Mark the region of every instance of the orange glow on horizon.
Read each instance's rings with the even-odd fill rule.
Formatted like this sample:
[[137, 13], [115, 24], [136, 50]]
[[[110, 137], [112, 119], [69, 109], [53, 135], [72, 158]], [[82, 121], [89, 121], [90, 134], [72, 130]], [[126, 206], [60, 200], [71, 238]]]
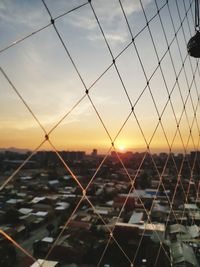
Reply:
[[[111, 142], [105, 135], [102, 137], [101, 133], [96, 134], [96, 132], [92, 131], [84, 133], [79, 130], [75, 129], [70, 131], [66, 129], [63, 131], [57, 131], [51, 134], [49, 138], [58, 151], [66, 150], [73, 151], [77, 151], [79, 150], [84, 151], [87, 153], [91, 153], [94, 148], [98, 150], [98, 154], [106, 154], [111, 148]], [[40, 128], [32, 128], [25, 131], [17, 129], [2, 129], [0, 136], [0, 148], [6, 149], [11, 148], [34, 150], [38, 145], [44, 141], [44, 135]], [[140, 135], [135, 135], [133, 140], [127, 133], [125, 138], [118, 137], [114, 144], [117, 151], [122, 152], [143, 152], [147, 150], [146, 144]], [[165, 140], [161, 138], [154, 138], [150, 145], [150, 152], [155, 153], [165, 152], [169, 152], [169, 148], [167, 145]], [[181, 140], [178, 135], [171, 150], [175, 153], [184, 153], [182, 144]], [[46, 150], [48, 151], [53, 149], [47, 141], [41, 146], [40, 150]], [[187, 150], [194, 150], [194, 145], [190, 142], [188, 145]], [[183, 135], [182, 138], [187, 139], [187, 135]]]

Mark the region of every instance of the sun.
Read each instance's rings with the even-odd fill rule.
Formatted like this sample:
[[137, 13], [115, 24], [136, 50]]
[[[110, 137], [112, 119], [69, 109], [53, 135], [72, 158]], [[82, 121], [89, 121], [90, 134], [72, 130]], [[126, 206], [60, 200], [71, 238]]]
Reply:
[[118, 151], [124, 152], [125, 150], [125, 146], [123, 145], [119, 145], [118, 149], [120, 150]]

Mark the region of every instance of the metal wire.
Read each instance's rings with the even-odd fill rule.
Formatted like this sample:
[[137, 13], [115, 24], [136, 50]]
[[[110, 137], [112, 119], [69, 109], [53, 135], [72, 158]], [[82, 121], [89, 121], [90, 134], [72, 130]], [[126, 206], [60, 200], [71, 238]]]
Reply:
[[[200, 104], [199, 87], [198, 89], [197, 77], [200, 77], [199, 63], [197, 59], [195, 69], [189, 56], [181, 51], [179, 36], [181, 32], [186, 46], [188, 37], [183, 26], [186, 22], [191, 38], [192, 34], [188, 18], [190, 10], [196, 30], [199, 30], [199, 0], [193, 0], [189, 1], [189, 7], [183, 2], [184, 13], [182, 18], [182, 11], [179, 7], [180, 3], [176, 0], [175, 3], [179, 21], [179, 25], [176, 29], [171, 8], [168, 0], [163, 5], [159, 7], [159, 1], [154, 1], [156, 9], [154, 15], [149, 18], [142, 0], [139, 1], [141, 10], [146, 24], [134, 35], [123, 1], [119, 0], [118, 6], [127, 26], [129, 36], [125, 45], [115, 57], [110, 45], [100, 18], [92, 1], [88, 1], [55, 17], [54, 18], [45, 0], [41, 0], [44, 7], [50, 18], [50, 23], [0, 49], [0, 55], [13, 47], [22, 43], [26, 40], [50, 27], [53, 29], [65, 52], [66, 58], [70, 60], [72, 66], [81, 82], [83, 89], [83, 93], [79, 98], [64, 114], [54, 125], [48, 132], [46, 130], [20, 92], [16, 87], [6, 72], [1, 67], [0, 70], [7, 82], [39, 126], [44, 132], [44, 139], [12, 174], [3, 183], [0, 188], [1, 192], [14, 178], [40, 148], [47, 142], [57, 156], [60, 162], [67, 172], [71, 175], [77, 186], [82, 192], [82, 196], [70, 215], [45, 258], [47, 260], [68, 226], [73, 216], [75, 215], [84, 199], [105, 227], [109, 235], [103, 251], [96, 266], [100, 266], [111, 243], [114, 242], [125, 258], [129, 262], [130, 266], [134, 266], [137, 257], [145, 234], [145, 228], [142, 234], [135, 252], [132, 258], [128, 256], [114, 235], [114, 231], [129, 198], [135, 187], [135, 182], [138, 178], [146, 158], [149, 155], [154, 170], [157, 175], [159, 182], [150, 209], [146, 209], [142, 200], [138, 194], [138, 199], [141, 204], [150, 224], [153, 224], [150, 216], [156, 199], [156, 195], [162, 187], [164, 191], [170, 208], [165, 227], [169, 225], [171, 214], [178, 223], [178, 219], [173, 206], [179, 186], [184, 196], [183, 200], [184, 204], [188, 203], [191, 187], [194, 177], [193, 173], [196, 165], [200, 166], [198, 156], [200, 140], [200, 129], [198, 115]], [[110, 143], [110, 146], [101, 161], [96, 168], [94, 173], [86, 186], [82, 185], [77, 176], [64, 159], [54, 144], [50, 139], [51, 135], [68, 117], [82, 102], [86, 98], [87, 98]], [[77, 10], [81, 11], [86, 6], [91, 10], [110, 56], [110, 63], [96, 79], [88, 87], [85, 81], [73, 55], [72, 55], [57, 26], [56, 21]], [[94, 205], [87, 195], [88, 190], [92, 185], [96, 178], [98, 173], [104, 165], [112, 150], [114, 152], [121, 167], [125, 173], [130, 183], [130, 188], [113, 226], [109, 226], [101, 215], [96, 209]], [[116, 73], [123, 92], [130, 106], [130, 111], [119, 128], [116, 135], [112, 136], [108, 128], [90, 93], [92, 90], [96, 90], [96, 85], [111, 68]], [[133, 119], [139, 130], [141, 137], [145, 144], [145, 152], [134, 177], [131, 176], [124, 162], [123, 158], [116, 149], [115, 144], [125, 129], [131, 118]], [[118, 65], [118, 61], [129, 49], [132, 49], [136, 54], [140, 66], [146, 83], [145, 87], [141, 88], [138, 97], [133, 101], [122, 74]], [[156, 116], [155, 118], [156, 124], [150, 137], [148, 138], [136, 110], [146, 91], [149, 92], [150, 97]], [[137, 46], [137, 40], [144, 32], [148, 32], [157, 63], [149, 77], [145, 69], [146, 65]], [[166, 142], [169, 153], [165, 161], [161, 170], [159, 170], [157, 164], [152, 155], [153, 143], [160, 128], [163, 140]], [[160, 110], [152, 89], [151, 81], [159, 71], [164, 85], [164, 89], [167, 95], [167, 99], [162, 110]], [[166, 188], [163, 179], [170, 159], [172, 160], [176, 173], [176, 183], [171, 198], [167, 195]], [[152, 31], [151, 26], [156, 19], [159, 21], [167, 48], [160, 57], [154, 35]], [[168, 107], [170, 107], [176, 127], [171, 142], [166, 131], [167, 127], [164, 123], [164, 116]], [[163, 68], [164, 61], [168, 56], [175, 77], [172, 88], [170, 87], [166, 78], [166, 74]], [[168, 11], [169, 17], [172, 25], [173, 35], [171, 40], [168, 39], [163, 19], [161, 13]], [[175, 147], [177, 137], [179, 139], [183, 152], [183, 157], [179, 166], [177, 163], [175, 157], [172, 152]], [[158, 266], [159, 258], [162, 249], [168, 261], [171, 262], [171, 260], [156, 230], [155, 232], [160, 242], [155, 261], [154, 266]], [[14, 246], [19, 249], [30, 258], [35, 261], [36, 260], [29, 252], [25, 250], [14, 240], [0, 229], [0, 233], [6, 238], [11, 241]], [[178, 88], [181, 106], [180, 114], [176, 114], [175, 104], [173, 102], [173, 93]], [[184, 188], [182, 177], [183, 168], [186, 162], [190, 173], [189, 181], [187, 188]], [[177, 47], [181, 64], [180, 69], [177, 68], [173, 57], [172, 50], [173, 44]], [[180, 79], [181, 74], [185, 78], [187, 90], [186, 96], [182, 93]], [[191, 163], [187, 154], [190, 149], [190, 141], [195, 152], [194, 162]], [[186, 138], [184, 136], [180, 126], [184, 121], [186, 118], [186, 127], [188, 134]], [[196, 203], [199, 199], [200, 182], [195, 185]], [[198, 133], [198, 141], [195, 141], [194, 128], [195, 126]], [[188, 62], [189, 62], [192, 78], [187, 74]], [[192, 111], [191, 115], [186, 107], [191, 103]], [[195, 16], [193, 16], [192, 6], [195, 5]], [[184, 207], [182, 213], [182, 219], [186, 212]], [[191, 223], [195, 223], [194, 218]]]
[[199, 30], [199, 0], [195, 0], [195, 26], [196, 30]]

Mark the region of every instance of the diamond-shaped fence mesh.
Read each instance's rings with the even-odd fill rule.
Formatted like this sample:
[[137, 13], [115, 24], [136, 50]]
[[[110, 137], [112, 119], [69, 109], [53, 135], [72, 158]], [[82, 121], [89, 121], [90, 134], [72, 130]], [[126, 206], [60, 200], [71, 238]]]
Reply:
[[39, 0], [37, 1], [4, 1], [0, 3], [1, 35], [0, 47], [1, 95], [1, 133], [1, 147], [29, 148], [29, 151], [23, 154], [6, 151], [1, 153], [0, 190], [0, 243], [0, 261], [2, 266], [30, 266], [35, 262], [35, 266], [57, 266], [56, 262], [63, 266], [100, 266], [104, 267], [143, 266], [200, 266], [200, 207], [199, 192], [200, 188], [199, 175], [200, 166], [199, 85], [200, 80], [199, 59], [188, 56], [187, 43], [194, 34], [198, 1], [192, 0], [121, 0], [63, 1]]

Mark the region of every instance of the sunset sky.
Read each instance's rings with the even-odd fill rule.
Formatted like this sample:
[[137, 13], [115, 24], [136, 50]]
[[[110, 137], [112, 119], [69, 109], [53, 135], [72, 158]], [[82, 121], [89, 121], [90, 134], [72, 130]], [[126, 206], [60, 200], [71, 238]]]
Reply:
[[[175, 152], [183, 152], [182, 141], [188, 150], [198, 149], [199, 135], [198, 131], [199, 111], [198, 99], [200, 71], [196, 71], [195, 80], [192, 84], [193, 74], [192, 70], [196, 69], [196, 59], [187, 57], [177, 83], [175, 84], [176, 76], [173, 67], [178, 75], [181, 69], [182, 61], [187, 55], [185, 36], [187, 41], [195, 33], [192, 12], [188, 11], [188, 17], [183, 20], [183, 27], [179, 29], [181, 23], [179, 16], [183, 19], [191, 1], [187, 0], [177, 1], [180, 8], [178, 12], [175, 0], [169, 0], [169, 6], [165, 4], [166, 0], [157, 0], [158, 7], [168, 43], [166, 42], [159, 17], [157, 13], [156, 1], [142, 0], [143, 6], [147, 20], [155, 16], [149, 24], [150, 30], [153, 37], [159, 59], [163, 56], [174, 37], [174, 31], [169, 11], [170, 11], [177, 35], [161, 63], [161, 68], [157, 69], [149, 84], [155, 102], [160, 116], [168, 99], [167, 88], [170, 92], [175, 85], [171, 98], [174, 112], [169, 102], [161, 118], [164, 129], [159, 125], [150, 144], [151, 151], [168, 151], [167, 139]], [[93, 102], [113, 141], [131, 111], [131, 106], [123, 88], [124, 84], [133, 105], [135, 114], [131, 115], [115, 142], [116, 149], [143, 151], [147, 148], [143, 135], [149, 143], [159, 119], [148, 86], [138, 101], [138, 99], [150, 77], [158, 65], [158, 61], [147, 26], [138, 36], [140, 31], [147, 23], [139, 0], [122, 0], [123, 7], [135, 38], [135, 44], [145, 71], [145, 77], [135, 49], [133, 43], [116, 59], [116, 65], [122, 79], [123, 84], [120, 80], [114, 65], [101, 78], [89, 91], [89, 95]], [[85, 95], [85, 89], [52, 25], [0, 53], [0, 65], [19, 92], [41, 123], [47, 132]], [[55, 20], [55, 25], [80, 73], [87, 88], [111, 65], [112, 59], [89, 3], [80, 8]], [[110, 148], [111, 141], [87, 96], [80, 103], [60, 124], [50, 135], [50, 139], [58, 150], [84, 150], [89, 152], [96, 147], [100, 152], [104, 152]], [[44, 138], [44, 133], [4, 76], [0, 72], [0, 147], [5, 148], [12, 147], [33, 149], [38, 146]], [[50, 23], [50, 17], [41, 0], [0, 0], [0, 50], [20, 39]], [[118, 0], [92, 0], [92, 5], [98, 17], [113, 55], [116, 57], [132, 40]], [[53, 19], [76, 7], [87, 2], [83, 0], [45, 0], [46, 4], [51, 12]], [[179, 120], [183, 109], [183, 103], [187, 98], [189, 89], [187, 84], [192, 85], [190, 90], [191, 94], [185, 105], [185, 109], [179, 127], [180, 133], [175, 136], [177, 125], [174, 116]], [[47, 143], [40, 149], [52, 149]], [[197, 119], [193, 121], [194, 114], [196, 108]], [[193, 132], [190, 136], [190, 127]]]

